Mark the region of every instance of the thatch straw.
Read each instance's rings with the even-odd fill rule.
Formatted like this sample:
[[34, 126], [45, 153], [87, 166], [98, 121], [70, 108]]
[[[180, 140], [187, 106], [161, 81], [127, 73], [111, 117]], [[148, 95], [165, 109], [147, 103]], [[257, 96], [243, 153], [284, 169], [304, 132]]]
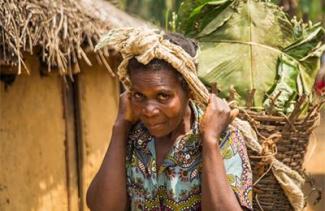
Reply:
[[[29, 71], [24, 63], [23, 56], [23, 52], [28, 52], [31, 54], [37, 54], [48, 66], [48, 71], [51, 71], [52, 67], [57, 67], [59, 73], [63, 75], [76, 73], [81, 70], [72, 67], [79, 67], [78, 60], [84, 60], [87, 64], [92, 65], [86, 53], [88, 50], [93, 51], [94, 47], [98, 41], [101, 34], [111, 28], [110, 23], [94, 15], [94, 8], [86, 8], [81, 2], [74, 0], [5, 0], [0, 2], [0, 65], [18, 65], [18, 75], [23, 71]], [[103, 64], [107, 64], [108, 51], [104, 49], [98, 52], [98, 57]], [[96, 15], [102, 13], [100, 11]]]

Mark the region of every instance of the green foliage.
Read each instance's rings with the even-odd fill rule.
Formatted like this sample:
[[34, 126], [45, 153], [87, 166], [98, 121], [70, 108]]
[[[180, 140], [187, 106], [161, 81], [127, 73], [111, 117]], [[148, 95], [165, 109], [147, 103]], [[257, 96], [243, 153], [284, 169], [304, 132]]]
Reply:
[[174, 18], [176, 14], [175, 12], [179, 6], [181, 2], [181, 0], [120, 0], [124, 2], [123, 3], [124, 10], [131, 13], [136, 15], [146, 20], [151, 22], [156, 25], [166, 29], [169, 30], [173, 30], [174, 26], [173, 25], [173, 16]]
[[275, 97], [282, 91], [275, 102], [276, 110], [286, 113], [290, 113], [297, 95], [310, 94], [319, 66], [319, 56], [325, 48], [321, 43], [325, 33], [320, 24], [312, 25], [306, 25], [296, 21], [290, 21], [285, 13], [272, 3], [268, 1], [254, 0], [232, 0], [202, 1], [185, 0], [179, 9], [178, 30], [200, 41], [201, 51], [199, 58], [199, 76], [207, 85], [216, 81], [224, 96], [227, 95], [232, 84], [241, 97], [240, 105], [244, 105], [244, 101], [251, 89], [256, 89], [254, 105], [261, 108], [270, 108], [269, 96]]
[[299, 19], [303, 19], [306, 21], [310, 20], [314, 22], [317, 22], [322, 21], [324, 27], [325, 21], [325, 4], [323, 0], [272, 0], [270, 1], [281, 6], [290, 7], [291, 5], [291, 8], [286, 8], [284, 9], [292, 10], [294, 11], [294, 15], [298, 17]]
[[[189, 4], [189, 8], [195, 8], [190, 6], [192, 5], [202, 5], [206, 2], [211, 3], [216, 1], [216, 5], [224, 0], [209, 1], [207, 0], [193, 0], [189, 3], [189, 1], [177, 0], [107, 0], [120, 7], [127, 11], [137, 15], [162, 27], [164, 27], [169, 24], [170, 19], [172, 12], [178, 11], [179, 7], [182, 2]], [[296, 15], [299, 19], [304, 17], [314, 22], [323, 21], [325, 24], [325, 4], [321, 2], [325, 0], [269, 0], [278, 5], [288, 1], [296, 2], [294, 10]], [[166, 23], [166, 16], [170, 17]], [[200, 12], [199, 10], [195, 12]]]

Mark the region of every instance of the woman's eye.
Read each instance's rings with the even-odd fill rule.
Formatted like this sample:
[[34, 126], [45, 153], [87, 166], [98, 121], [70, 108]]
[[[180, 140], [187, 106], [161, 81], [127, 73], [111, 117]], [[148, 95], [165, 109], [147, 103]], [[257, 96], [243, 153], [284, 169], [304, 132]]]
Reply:
[[140, 93], [137, 93], [137, 92], [133, 94], [133, 97], [137, 100], [142, 100], [144, 96]]
[[171, 97], [169, 95], [164, 93], [160, 93], [159, 95], [158, 93], [158, 99], [162, 101], [165, 101], [169, 99]]

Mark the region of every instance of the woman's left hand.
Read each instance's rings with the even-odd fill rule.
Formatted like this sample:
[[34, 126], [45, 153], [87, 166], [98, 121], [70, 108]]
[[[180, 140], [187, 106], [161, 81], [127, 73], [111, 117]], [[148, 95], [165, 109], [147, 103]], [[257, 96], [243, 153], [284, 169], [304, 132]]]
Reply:
[[223, 131], [234, 119], [238, 114], [238, 109], [231, 110], [231, 109], [226, 101], [221, 99], [214, 94], [210, 94], [208, 105], [204, 114], [200, 122], [200, 127], [201, 135], [205, 141], [210, 140], [218, 140], [218, 139]]

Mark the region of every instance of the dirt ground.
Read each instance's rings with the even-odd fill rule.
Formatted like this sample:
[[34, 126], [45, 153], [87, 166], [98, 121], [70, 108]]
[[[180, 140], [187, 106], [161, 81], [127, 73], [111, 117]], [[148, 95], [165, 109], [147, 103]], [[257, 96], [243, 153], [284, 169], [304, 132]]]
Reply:
[[[311, 139], [306, 156], [305, 165], [306, 170], [310, 173], [315, 180], [316, 187], [320, 189], [323, 193], [323, 196], [321, 200], [317, 205], [312, 205], [318, 195], [314, 192], [311, 194], [308, 201], [308, 205], [305, 211], [323, 211], [325, 206], [325, 149], [325, 109], [323, 109], [321, 116], [321, 122], [319, 127], [315, 131], [315, 136]], [[311, 191], [307, 188], [307, 194]]]

